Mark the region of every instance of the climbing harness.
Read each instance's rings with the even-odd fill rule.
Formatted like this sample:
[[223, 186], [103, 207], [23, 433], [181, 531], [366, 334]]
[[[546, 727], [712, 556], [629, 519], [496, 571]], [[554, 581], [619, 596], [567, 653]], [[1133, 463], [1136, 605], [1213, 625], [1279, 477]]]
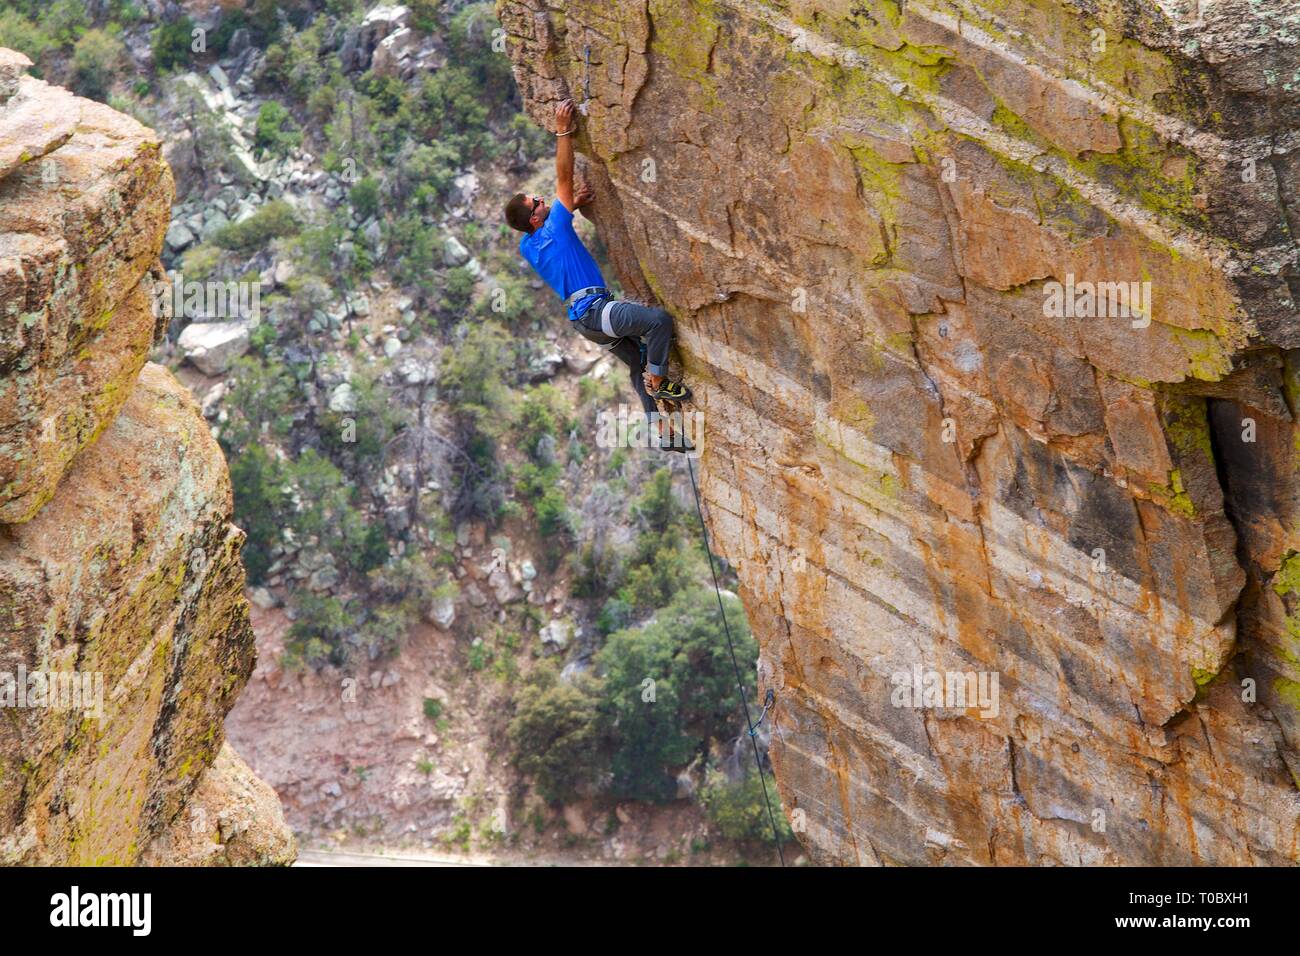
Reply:
[[752, 721], [744, 689], [744, 685], [722, 599], [719, 580], [710, 545], [707, 529], [703, 517], [701, 500], [691, 460], [688, 456], [687, 462], [703, 539], [715, 588], [719, 610], [737, 682], [737, 688], [749, 733], [755, 761], [776, 846], [782, 867], [786, 866], [779, 833], [766, 782], [756, 738], [757, 728], [775, 702], [774, 692], [770, 687], [765, 696], [764, 707], [758, 722]]

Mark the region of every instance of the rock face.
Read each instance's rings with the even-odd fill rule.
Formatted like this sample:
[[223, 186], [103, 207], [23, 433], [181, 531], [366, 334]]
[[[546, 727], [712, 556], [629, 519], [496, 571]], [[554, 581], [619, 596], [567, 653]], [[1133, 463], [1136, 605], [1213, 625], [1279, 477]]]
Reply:
[[[1300, 227], [1300, 7], [1222, 0], [1187, 14], [1166, 0], [1105, 4], [1064, 0], [888, 0], [619, 2], [515, 0], [499, 4], [519, 85], [532, 114], [549, 125], [554, 102], [591, 91], [578, 141], [598, 197], [594, 213], [620, 280], [631, 295], [659, 299], [676, 315], [681, 358], [707, 425], [703, 489], [715, 544], [737, 568], [760, 649], [760, 692], [776, 689], [772, 754], [781, 794], [799, 837], [819, 861], [894, 864], [1280, 864], [1300, 861], [1300, 456], [1296, 227]], [[966, 688], [987, 690], [988, 703], [922, 697], [921, 687]]]
[[[224, 741], [222, 721], [253, 669], [255, 655], [239, 554], [244, 535], [231, 522], [231, 488], [224, 459], [189, 392], [163, 368], [145, 363], [155, 335], [151, 277], [167, 223], [172, 181], [153, 134], [128, 118], [35, 80], [14, 77], [18, 92], [0, 106], [0, 141], [21, 146], [26, 159], [0, 179], [0, 343], [4, 366], [0, 462], [0, 689], [0, 864], [77, 864], [289, 862], [295, 851], [272, 794], [241, 808], [220, 806], [223, 800], [246, 804], [260, 785]], [[0, 74], [16, 56], [0, 49]], [[243, 818], [260, 806], [257, 825]], [[51, 139], [46, 123], [63, 129]]]
[[10, 163], [0, 154], [0, 366], [4, 373], [0, 394], [0, 522], [27, 521], [48, 500], [68, 463], [112, 420], [125, 401], [152, 343], [156, 322], [144, 288], [165, 231], [173, 189], [157, 136], [130, 118], [29, 77], [20, 78], [15, 93], [0, 105]]

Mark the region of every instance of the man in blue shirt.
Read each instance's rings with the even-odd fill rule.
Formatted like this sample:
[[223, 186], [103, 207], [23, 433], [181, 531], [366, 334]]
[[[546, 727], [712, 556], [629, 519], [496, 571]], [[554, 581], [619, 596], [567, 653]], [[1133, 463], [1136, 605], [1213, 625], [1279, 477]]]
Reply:
[[505, 219], [510, 226], [523, 234], [519, 246], [520, 252], [538, 274], [566, 303], [569, 320], [583, 336], [605, 347], [629, 367], [632, 383], [647, 414], [657, 411], [655, 399], [679, 402], [689, 397], [689, 389], [666, 378], [669, 351], [673, 334], [673, 317], [663, 309], [617, 300], [605, 286], [600, 270], [573, 228], [573, 211], [590, 203], [595, 195], [587, 184], [575, 193], [572, 135], [577, 126], [573, 102], [567, 99], [556, 107], [557, 137], [556, 169], [558, 202], [551, 206], [541, 197], [516, 194], [505, 207]]

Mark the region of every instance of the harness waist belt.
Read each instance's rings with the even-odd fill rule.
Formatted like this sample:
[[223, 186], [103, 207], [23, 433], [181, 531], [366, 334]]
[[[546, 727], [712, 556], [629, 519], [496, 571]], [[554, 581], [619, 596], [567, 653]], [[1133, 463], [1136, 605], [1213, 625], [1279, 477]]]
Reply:
[[603, 293], [612, 296], [612, 293], [606, 287], [587, 287], [573, 292], [564, 302], [566, 308], [571, 307], [586, 296], [599, 293]]

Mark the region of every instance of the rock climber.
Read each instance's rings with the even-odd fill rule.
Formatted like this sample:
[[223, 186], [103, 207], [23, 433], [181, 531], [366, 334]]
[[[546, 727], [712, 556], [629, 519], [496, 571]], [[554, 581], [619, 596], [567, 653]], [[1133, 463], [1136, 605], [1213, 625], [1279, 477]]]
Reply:
[[[505, 219], [512, 228], [524, 234], [519, 243], [520, 252], [538, 274], [565, 303], [570, 323], [586, 338], [606, 348], [629, 367], [632, 384], [648, 417], [657, 414], [656, 399], [679, 403], [691, 396], [688, 388], [667, 378], [669, 351], [673, 335], [673, 319], [665, 309], [618, 300], [605, 284], [596, 262], [573, 228], [573, 212], [592, 203], [595, 192], [585, 183], [575, 192], [573, 134], [577, 130], [574, 102], [566, 99], [555, 107], [557, 147], [556, 152], [557, 201], [552, 205], [541, 197], [518, 193], [505, 205]], [[658, 448], [675, 451], [692, 450], [680, 437], [673, 442], [661, 433]]]

